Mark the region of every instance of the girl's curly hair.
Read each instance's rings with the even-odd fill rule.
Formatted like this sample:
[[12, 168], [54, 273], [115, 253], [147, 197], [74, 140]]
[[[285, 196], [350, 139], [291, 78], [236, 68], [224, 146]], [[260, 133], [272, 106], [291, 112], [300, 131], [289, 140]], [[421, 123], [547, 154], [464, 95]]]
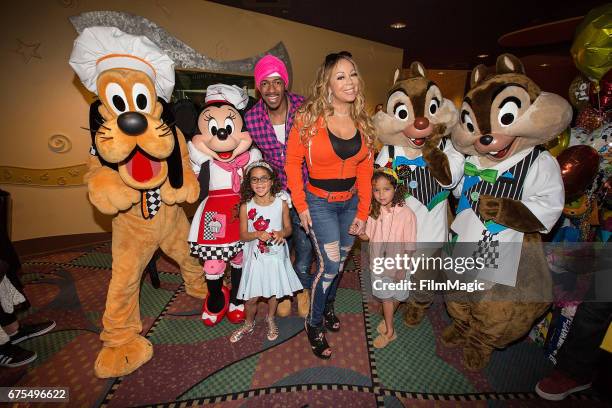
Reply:
[[[405, 198], [408, 194], [406, 187], [401, 183], [400, 183], [391, 175], [379, 170], [374, 171], [371, 181], [373, 185], [378, 179], [383, 178], [387, 179], [390, 183], [395, 189], [395, 192], [392, 201], [392, 206], [405, 206]], [[374, 195], [372, 195], [370, 215], [373, 219], [378, 219], [381, 211], [381, 207], [379, 203], [375, 200]]]
[[252, 199], [255, 195], [255, 193], [251, 187], [250, 179], [251, 173], [255, 168], [260, 168], [265, 170], [268, 174], [272, 181], [270, 193], [273, 197], [282, 190], [280, 182], [275, 172], [265, 167], [261, 166], [253, 166], [244, 176], [241, 185], [240, 193], [241, 197], [238, 205], [238, 209], [242, 204], [245, 204]]

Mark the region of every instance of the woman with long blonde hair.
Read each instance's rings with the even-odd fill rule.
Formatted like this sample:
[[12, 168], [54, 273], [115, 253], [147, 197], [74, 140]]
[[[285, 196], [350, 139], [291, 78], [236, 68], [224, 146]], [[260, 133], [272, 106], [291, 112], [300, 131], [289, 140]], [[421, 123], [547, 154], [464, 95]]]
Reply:
[[[289, 188], [302, 225], [313, 241], [318, 259], [318, 268], [312, 284], [310, 308], [305, 327], [313, 352], [318, 357], [325, 359], [331, 358], [331, 349], [325, 337], [325, 329], [335, 332], [340, 330], [340, 322], [334, 311], [334, 301], [343, 265], [353, 244], [355, 236], [363, 233], [368, 214], [371, 197], [371, 178], [373, 171], [373, 151], [374, 129], [365, 107], [364, 86], [357, 67], [350, 53], [345, 51], [327, 55], [324, 62], [319, 68], [309, 96], [298, 112], [292, 129], [288, 137], [286, 167]], [[308, 180], [303, 180], [301, 169], [305, 160], [308, 171]]]

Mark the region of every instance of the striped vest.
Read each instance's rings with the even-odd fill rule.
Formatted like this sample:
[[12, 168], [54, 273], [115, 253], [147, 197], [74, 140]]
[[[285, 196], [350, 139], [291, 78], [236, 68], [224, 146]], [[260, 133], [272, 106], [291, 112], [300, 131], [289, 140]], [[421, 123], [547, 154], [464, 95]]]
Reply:
[[[421, 156], [414, 160], [420, 160], [424, 164], [418, 165], [412, 170], [409, 165], [402, 164], [404, 157], [395, 157], [395, 147], [392, 145], [388, 145], [389, 157], [387, 167], [391, 167], [397, 174], [401, 182], [406, 186], [408, 193], [414, 197], [430, 211], [438, 204], [446, 199], [451, 191], [442, 188], [438, 182], [431, 174], [427, 165]], [[442, 138], [439, 147], [443, 152], [447, 142], [447, 138]]]
[[487, 182], [476, 176], [465, 176], [464, 182], [456, 213], [458, 214], [470, 207], [492, 234], [507, 228], [490, 221], [485, 222], [480, 215], [478, 208], [478, 199], [481, 194], [488, 195], [499, 198], [509, 198], [515, 200], [520, 200], [522, 196], [524, 181], [531, 166], [543, 150], [541, 147], [536, 147], [526, 156], [512, 167], [501, 174], [498, 174], [497, 180], [492, 184]]

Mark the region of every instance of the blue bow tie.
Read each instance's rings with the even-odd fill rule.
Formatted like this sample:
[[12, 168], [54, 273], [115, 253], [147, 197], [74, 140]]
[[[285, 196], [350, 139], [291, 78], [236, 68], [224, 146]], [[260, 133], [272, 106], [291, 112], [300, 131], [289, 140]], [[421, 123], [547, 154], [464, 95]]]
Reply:
[[414, 165], [418, 167], [425, 167], [428, 165], [425, 161], [422, 156], [420, 156], [414, 159], [409, 159], [405, 157], [401, 156], [402, 157], [397, 157], [395, 160], [395, 164], [396, 166], [405, 165]]

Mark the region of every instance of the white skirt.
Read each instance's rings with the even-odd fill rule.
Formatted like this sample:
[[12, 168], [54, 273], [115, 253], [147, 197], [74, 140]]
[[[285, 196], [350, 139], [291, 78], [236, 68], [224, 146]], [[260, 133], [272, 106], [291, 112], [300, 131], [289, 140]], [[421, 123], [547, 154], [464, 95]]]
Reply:
[[292, 295], [303, 288], [291, 264], [288, 248], [286, 243], [280, 246], [272, 245], [269, 253], [261, 253], [257, 246], [258, 240], [246, 242], [243, 248], [244, 253], [243, 268], [242, 276], [237, 296], [240, 299], [247, 300], [256, 297], [263, 297], [268, 298], [274, 296], [278, 298]]

